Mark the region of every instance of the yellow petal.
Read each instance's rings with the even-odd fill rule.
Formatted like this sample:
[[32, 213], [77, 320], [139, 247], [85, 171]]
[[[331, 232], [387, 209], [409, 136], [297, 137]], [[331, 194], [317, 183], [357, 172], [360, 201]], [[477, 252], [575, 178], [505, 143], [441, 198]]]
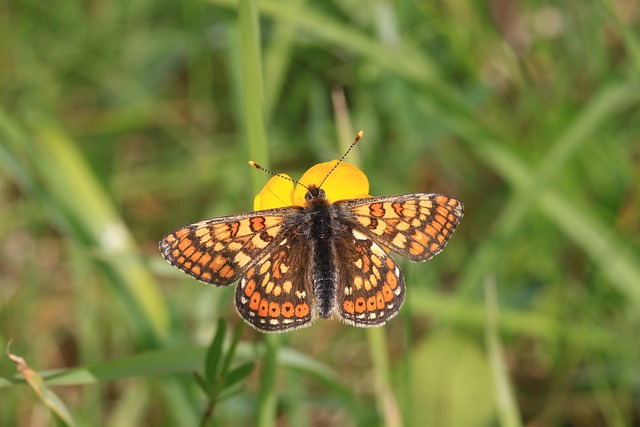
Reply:
[[[336, 201], [346, 199], [368, 197], [369, 185], [366, 175], [355, 166], [343, 161], [329, 176], [323, 184], [321, 188], [325, 191], [328, 200], [332, 203]], [[336, 164], [338, 160], [318, 164], [310, 168], [302, 177], [299, 182], [307, 186], [313, 185], [318, 186]], [[307, 191], [303, 186], [299, 185], [295, 188], [294, 199], [294, 204], [302, 206], [306, 203], [304, 197]]]
[[289, 180], [289, 176], [285, 174], [279, 174], [279, 176], [275, 176], [270, 179], [259, 193], [254, 197], [254, 211], [290, 206], [293, 204], [294, 183]]

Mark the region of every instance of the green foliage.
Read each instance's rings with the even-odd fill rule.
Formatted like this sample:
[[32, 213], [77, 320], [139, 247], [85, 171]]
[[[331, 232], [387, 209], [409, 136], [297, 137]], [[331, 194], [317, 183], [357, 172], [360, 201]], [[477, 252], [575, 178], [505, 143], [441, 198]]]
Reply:
[[[636, 345], [640, 323], [640, 166], [637, 159], [640, 136], [640, 11], [635, 0], [563, 2], [489, 2], [244, 0], [64, 2], [56, 4], [9, 0], [0, 10], [0, 345], [12, 340], [11, 352], [28, 361], [39, 387], [29, 388], [9, 357], [0, 358], [0, 425], [55, 425], [50, 402], [78, 425], [408, 425], [466, 425], [630, 426], [639, 424], [640, 347]], [[331, 321], [319, 321], [312, 328], [267, 338], [237, 322], [232, 290], [201, 286], [161, 261], [156, 242], [175, 227], [206, 218], [251, 210], [253, 195], [269, 177], [246, 166], [249, 159], [296, 178], [315, 163], [339, 157], [360, 128], [365, 136], [348, 159], [368, 174], [372, 195], [429, 192], [446, 192], [465, 202], [465, 217], [443, 254], [424, 265], [401, 261], [407, 284], [407, 300], [399, 316], [381, 330], [363, 331]], [[495, 277], [495, 302], [482, 288]]]

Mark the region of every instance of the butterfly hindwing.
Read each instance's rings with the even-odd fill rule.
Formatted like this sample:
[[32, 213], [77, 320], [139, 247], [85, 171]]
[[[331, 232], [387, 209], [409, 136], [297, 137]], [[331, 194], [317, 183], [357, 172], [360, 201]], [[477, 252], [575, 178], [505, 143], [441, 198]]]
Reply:
[[311, 275], [312, 265], [310, 243], [308, 239], [304, 238], [302, 233], [298, 233], [291, 229], [289, 233], [258, 260], [244, 275], [236, 289], [236, 307], [239, 314], [249, 323], [257, 329], [264, 332], [286, 331], [310, 325], [315, 317], [314, 298]]
[[349, 227], [348, 231], [339, 235], [336, 244], [336, 261], [338, 272], [337, 301], [336, 309], [338, 316], [345, 322], [359, 327], [380, 326], [396, 315], [404, 300], [405, 289], [404, 280], [401, 270], [386, 250], [364, 233]]

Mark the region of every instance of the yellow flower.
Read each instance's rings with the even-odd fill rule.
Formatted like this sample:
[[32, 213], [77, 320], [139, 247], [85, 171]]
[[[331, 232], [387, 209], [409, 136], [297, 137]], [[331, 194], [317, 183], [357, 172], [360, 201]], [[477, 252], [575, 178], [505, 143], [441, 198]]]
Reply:
[[288, 179], [288, 175], [281, 174], [270, 179], [254, 200], [254, 210], [270, 209], [294, 205], [305, 206], [305, 195], [308, 190], [304, 186], [318, 186], [322, 183], [322, 188], [326, 193], [328, 201], [332, 203], [339, 200], [368, 197], [369, 185], [367, 178], [363, 172], [353, 165], [343, 162], [333, 171], [323, 183], [321, 182], [339, 161], [334, 159], [333, 161], [317, 164], [305, 172], [299, 181], [302, 185], [295, 186], [293, 182]]

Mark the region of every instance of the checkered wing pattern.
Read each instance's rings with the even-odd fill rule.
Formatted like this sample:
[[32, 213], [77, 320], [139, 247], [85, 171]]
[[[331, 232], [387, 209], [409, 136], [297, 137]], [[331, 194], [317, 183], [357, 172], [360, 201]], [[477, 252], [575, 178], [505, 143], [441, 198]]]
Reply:
[[404, 300], [405, 289], [404, 280], [401, 270], [389, 254], [376, 242], [360, 231], [349, 228], [347, 232], [341, 233], [337, 245], [336, 261], [338, 268], [337, 311], [338, 316], [346, 323], [361, 327], [380, 326], [396, 315]]
[[236, 307], [240, 315], [255, 328], [264, 332], [275, 332], [291, 330], [310, 325], [315, 317], [314, 297], [312, 283], [312, 275], [311, 242], [301, 233], [291, 230], [284, 238], [260, 258], [244, 275], [236, 289]]
[[463, 215], [463, 204], [455, 198], [440, 194], [417, 193], [397, 196], [388, 196], [340, 201], [334, 204], [350, 214], [358, 225], [357, 229], [371, 238], [407, 258], [414, 261], [426, 261], [442, 251]]
[[225, 286], [232, 283], [249, 270], [257, 258], [264, 258], [271, 245], [275, 245], [285, 237], [281, 230], [287, 216], [297, 214], [301, 208], [291, 207], [247, 213], [210, 219], [185, 226], [170, 233], [160, 241], [160, 250], [165, 259], [171, 264], [200, 281], [218, 286]]

